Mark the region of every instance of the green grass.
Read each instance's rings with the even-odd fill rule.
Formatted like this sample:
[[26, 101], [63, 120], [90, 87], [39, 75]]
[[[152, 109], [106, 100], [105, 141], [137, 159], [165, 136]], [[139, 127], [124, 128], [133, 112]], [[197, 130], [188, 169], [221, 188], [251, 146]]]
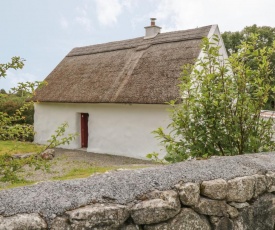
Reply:
[[39, 145], [28, 142], [10, 141], [0, 141], [0, 155], [7, 153], [10, 154], [27, 153], [34, 152], [38, 152], [42, 151], [45, 147], [43, 145]]
[[[62, 176], [57, 176], [52, 178], [51, 180], [66, 180], [75, 179], [86, 178], [90, 176], [95, 173], [104, 173], [108, 171], [117, 169], [120, 167], [103, 167], [91, 166], [87, 168], [75, 168], [70, 171], [66, 174]], [[13, 183], [8, 185], [3, 188], [0, 185], [0, 190], [7, 189], [31, 185], [32, 185], [38, 182], [34, 181], [29, 181], [25, 180], [27, 181], [22, 181]], [[133, 167], [127, 167], [130, 169], [135, 169], [142, 168], [144, 167], [135, 166], [131, 166]]]
[[[75, 168], [70, 171], [66, 174], [62, 176], [57, 176], [52, 178], [51, 180], [66, 180], [75, 179], [86, 178], [90, 176], [95, 173], [104, 173], [108, 171], [117, 169], [122, 167], [105, 167], [91, 166], [87, 168]], [[29, 181], [25, 180], [27, 181], [22, 181], [13, 183], [8, 185], [3, 188], [0, 185], [0, 190], [13, 188], [25, 186], [32, 185], [39, 182], [33, 181]], [[127, 169], [135, 169], [144, 168], [147, 166], [129, 166], [131, 167], [127, 167]]]
[[35, 184], [37, 182], [29, 181], [26, 181], [22, 182], [18, 182], [10, 184], [4, 188], [0, 187], [0, 190], [9, 189], [13, 188], [26, 186]]
[[93, 174], [96, 173], [104, 173], [111, 170], [117, 169], [119, 167], [100, 167], [92, 166], [94, 167], [84, 168], [75, 168], [71, 170], [71, 171], [64, 175], [59, 177], [53, 177], [54, 180], [66, 180], [71, 179], [84, 178], [88, 177]]
[[[120, 166], [100, 166], [88, 164], [84, 164], [80, 165], [77, 161], [76, 164], [80, 166], [77, 168], [73, 168], [67, 173], [61, 176], [57, 176], [52, 178], [51, 180], [64, 180], [81, 178], [85, 178], [90, 176], [95, 173], [104, 173], [108, 171], [117, 169], [123, 167], [122, 165]], [[0, 141], [0, 155], [7, 153], [11, 154], [26, 153], [35, 152], [39, 152], [45, 148], [45, 146], [33, 144], [29, 142], [7, 141]], [[34, 181], [29, 181], [25, 180], [27, 181], [21, 181], [13, 183], [7, 184], [3, 187], [0, 186], [0, 190], [30, 185], [31, 185], [38, 182]], [[132, 165], [134, 166], [126, 166], [127, 169], [134, 169], [143, 168], [147, 166], [138, 166]], [[33, 173], [34, 172], [29, 172], [29, 174]], [[25, 179], [27, 176], [26, 174]]]
[[[92, 167], [84, 168], [75, 168], [71, 170], [71, 171], [64, 175], [63, 176], [53, 177], [54, 180], [64, 180], [81, 178], [85, 178], [90, 176], [95, 173], [104, 173], [108, 171], [115, 170], [119, 168], [121, 168], [121, 166], [119, 167], [106, 167], [108, 166], [103, 167], [91, 166]], [[144, 168], [147, 166], [132, 166], [125, 168], [126, 169], [137, 169]]]

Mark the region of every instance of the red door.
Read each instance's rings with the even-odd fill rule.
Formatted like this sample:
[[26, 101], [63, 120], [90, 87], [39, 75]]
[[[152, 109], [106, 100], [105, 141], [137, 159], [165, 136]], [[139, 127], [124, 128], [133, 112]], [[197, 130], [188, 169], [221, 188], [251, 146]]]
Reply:
[[89, 114], [87, 113], [81, 113], [81, 147], [83, 148], [87, 148], [88, 146], [88, 122]]

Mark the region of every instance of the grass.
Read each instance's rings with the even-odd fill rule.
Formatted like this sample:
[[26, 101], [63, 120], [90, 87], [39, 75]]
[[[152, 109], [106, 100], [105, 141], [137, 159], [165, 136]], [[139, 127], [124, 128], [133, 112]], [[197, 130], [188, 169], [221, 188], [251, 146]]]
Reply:
[[28, 153], [33, 152], [38, 152], [42, 151], [45, 147], [42, 145], [32, 144], [34, 143], [28, 142], [10, 141], [0, 141], [0, 155], [7, 153], [10, 154]]
[[104, 173], [111, 170], [117, 169], [119, 167], [101, 167], [91, 166], [93, 167], [83, 168], [75, 168], [70, 171], [66, 174], [62, 176], [53, 177], [54, 180], [66, 180], [70, 179], [85, 178], [90, 176], [95, 173]]
[[7, 186], [5, 186], [5, 188], [0, 186], [0, 190], [9, 189], [13, 188], [26, 186], [35, 184], [37, 182], [29, 181], [21, 181], [23, 182], [18, 182], [10, 184]]
[[[57, 174], [52, 176], [47, 180], [67, 180], [72, 179], [85, 178], [90, 176], [95, 173], [104, 173], [111, 170], [115, 170], [119, 168], [135, 169], [147, 167], [146, 166], [130, 165], [124, 167], [124, 165], [118, 165], [114, 166], [110, 165], [104, 165], [100, 166], [95, 164], [91, 164], [87, 162], [83, 161], [71, 161], [67, 159], [67, 157], [63, 156], [60, 158], [56, 158], [50, 162], [52, 166], [58, 163], [62, 162], [71, 166], [71, 169], [69, 168], [62, 174], [59, 173], [60, 168], [58, 166], [56, 172], [53, 171], [48, 173]], [[26, 153], [35, 152], [39, 152], [45, 148], [44, 146], [40, 145], [33, 144], [29, 142], [7, 141], [0, 141], [0, 155], [7, 153], [11, 154]], [[36, 183], [40, 181], [23, 180], [17, 182], [0, 184], [0, 190], [30, 185], [31, 185]], [[27, 178], [36, 172], [34, 170], [22, 174], [23, 178]], [[60, 170], [63, 171], [63, 169]]]
[[[108, 171], [115, 170], [122, 167], [116, 167], [108, 166], [110, 167], [104, 166], [106, 167], [89, 166], [91, 167], [83, 168], [75, 168], [70, 171], [66, 174], [62, 176], [53, 177], [54, 180], [67, 180], [72, 179], [85, 178], [90, 176], [95, 173], [104, 173]], [[144, 168], [147, 166], [132, 166], [125, 168], [126, 169], [135, 169]]]

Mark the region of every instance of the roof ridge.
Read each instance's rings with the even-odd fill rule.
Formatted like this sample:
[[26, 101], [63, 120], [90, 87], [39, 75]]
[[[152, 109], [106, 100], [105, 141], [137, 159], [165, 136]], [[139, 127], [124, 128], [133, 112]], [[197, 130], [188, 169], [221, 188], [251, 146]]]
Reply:
[[[141, 37], [130, 39], [118, 41], [99, 44], [92, 45], [88, 46], [74, 48], [66, 57], [70, 57], [87, 55], [100, 53], [116, 51], [118, 50], [131, 49], [135, 48], [138, 50], [140, 45], [141, 46], [146, 46], [150, 47], [152, 45], [168, 43], [173, 42], [187, 41], [190, 40], [200, 39], [205, 36], [194, 34], [194, 35], [190, 37], [174, 38], [168, 35], [174, 34], [173, 35], [177, 34], [186, 33], [186, 36], [191, 34], [187, 32], [198, 31], [208, 28], [211, 29], [211, 26], [203, 26], [205, 27], [194, 28], [196, 29], [181, 30], [163, 33], [158, 34], [155, 38], [151, 39], [144, 40], [143, 37]], [[85, 51], [84, 49], [91, 49], [94, 48], [94, 50], [89, 50]], [[101, 49], [99, 49], [103, 47], [105, 48]], [[125, 44], [124, 46], [122, 45]]]
[[[155, 45], [169, 43], [184, 41], [193, 40], [201, 39], [205, 36], [199, 36], [195, 37], [182, 39], [178, 39], [163, 41], [156, 41], [151, 43], [138, 45], [129, 47], [124, 47], [113, 49], [108, 49], [101, 51], [88, 52], [86, 53], [75, 54], [69, 55], [71, 54], [66, 55], [66, 57], [70, 57], [81, 56], [95, 54], [100, 53], [111, 52], [120, 50], [131, 49], [136, 48], [136, 51], [143, 50], [148, 48], [153, 45]], [[145, 47], [147, 48], [142, 48]]]

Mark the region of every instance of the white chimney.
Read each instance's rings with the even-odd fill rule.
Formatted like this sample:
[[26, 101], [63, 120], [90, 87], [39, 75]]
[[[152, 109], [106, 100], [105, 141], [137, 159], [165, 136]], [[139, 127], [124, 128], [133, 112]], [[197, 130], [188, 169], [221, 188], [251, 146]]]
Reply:
[[146, 31], [144, 39], [148, 39], [153, 38], [158, 34], [160, 33], [161, 27], [155, 25], [155, 22], [156, 18], [150, 18], [151, 22], [151, 25], [143, 28], [145, 28], [145, 33]]

